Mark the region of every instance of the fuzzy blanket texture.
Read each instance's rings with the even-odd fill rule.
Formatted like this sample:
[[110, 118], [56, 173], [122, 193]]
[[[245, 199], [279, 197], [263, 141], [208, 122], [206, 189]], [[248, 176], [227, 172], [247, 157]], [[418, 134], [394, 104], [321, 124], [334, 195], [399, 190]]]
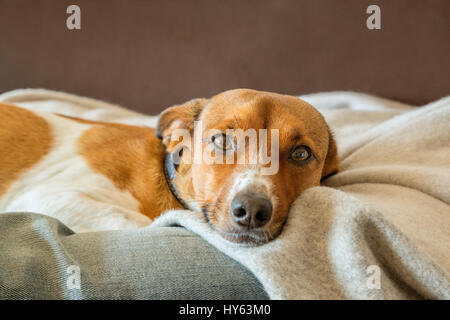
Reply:
[[[281, 235], [274, 241], [259, 247], [250, 247], [228, 243], [215, 233], [200, 214], [188, 211], [169, 211], [154, 221], [150, 228], [178, 225], [187, 228], [251, 270], [262, 284], [272, 299], [412, 299], [419, 298], [450, 299], [450, 96], [424, 106], [418, 107], [363, 94], [350, 92], [331, 92], [300, 96], [322, 112], [336, 136], [343, 171], [327, 179], [322, 186], [309, 189], [296, 200], [290, 211], [288, 220]], [[88, 119], [154, 126], [157, 118], [140, 114], [100, 101], [64, 93], [38, 89], [21, 89], [0, 94], [0, 100], [35, 110], [54, 112]]]

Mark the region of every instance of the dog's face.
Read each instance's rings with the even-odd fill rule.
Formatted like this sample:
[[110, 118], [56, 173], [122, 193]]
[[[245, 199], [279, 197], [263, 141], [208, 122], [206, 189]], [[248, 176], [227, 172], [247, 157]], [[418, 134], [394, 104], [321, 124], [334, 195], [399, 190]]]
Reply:
[[[213, 227], [226, 239], [234, 242], [256, 244], [264, 243], [276, 237], [281, 231], [291, 205], [294, 201], [305, 189], [320, 185], [321, 179], [338, 171], [339, 167], [336, 145], [325, 121], [319, 112], [309, 104], [296, 97], [244, 89], [238, 89], [224, 92], [209, 99], [196, 99], [181, 105], [172, 107], [163, 112], [159, 121], [157, 131], [168, 152], [179, 156], [181, 161], [176, 168], [177, 173], [173, 182], [181, 198], [194, 210], [203, 212]], [[258, 157], [256, 161], [251, 162], [251, 153], [265, 144], [270, 161], [277, 161], [276, 166]], [[206, 161], [202, 155], [195, 160], [193, 144], [195, 133], [199, 137], [198, 141], [202, 151], [196, 155], [209, 154], [214, 155], [216, 161]], [[252, 149], [249, 136], [241, 135], [250, 130], [256, 131], [256, 149]], [[173, 135], [178, 129], [182, 129], [190, 133], [191, 138], [178, 139]], [[259, 136], [260, 129], [267, 129], [267, 136]], [[275, 171], [267, 173], [270, 166], [275, 167]], [[198, 121], [194, 134], [194, 121]]]

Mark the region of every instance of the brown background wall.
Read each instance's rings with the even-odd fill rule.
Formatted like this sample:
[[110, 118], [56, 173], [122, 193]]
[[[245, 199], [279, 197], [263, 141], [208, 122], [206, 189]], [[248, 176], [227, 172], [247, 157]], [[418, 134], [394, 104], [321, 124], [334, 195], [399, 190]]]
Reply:
[[[156, 113], [168, 106], [197, 96], [209, 96], [229, 88], [246, 87], [292, 94], [298, 94], [329, 90], [353, 90], [367, 92], [420, 105], [450, 93], [450, 0], [415, 1], [411, 0], [308, 0], [189, 0], [177, 1], [111, 0], [107, 1], [91, 0], [0, 0], [0, 92], [22, 87], [40, 87], [61, 90], [102, 99], [148, 113]], [[82, 31], [69, 31], [66, 27], [66, 7], [71, 4], [79, 4], [82, 12]], [[366, 7], [371, 4], [378, 4], [381, 8], [382, 30], [371, 31], [366, 28]]]

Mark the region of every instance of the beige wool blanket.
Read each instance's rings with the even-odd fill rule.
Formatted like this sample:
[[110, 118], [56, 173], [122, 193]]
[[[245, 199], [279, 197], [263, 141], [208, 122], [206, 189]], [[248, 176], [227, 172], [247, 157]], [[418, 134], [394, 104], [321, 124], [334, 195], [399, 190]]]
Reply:
[[[348, 92], [332, 92], [300, 96], [322, 112], [336, 136], [343, 171], [327, 179], [322, 186], [307, 190], [296, 200], [290, 211], [288, 220], [281, 235], [274, 241], [259, 247], [238, 246], [225, 241], [212, 230], [201, 214], [188, 211], [170, 211], [158, 218], [149, 228], [180, 225], [197, 234], [223, 252], [241, 263], [254, 273], [272, 299], [404, 299], [427, 298], [450, 299], [450, 96], [419, 108], [368, 95]], [[47, 90], [24, 89], [0, 94], [0, 101], [12, 103], [34, 110], [50, 111], [90, 119], [154, 126], [157, 119], [96, 100]]]

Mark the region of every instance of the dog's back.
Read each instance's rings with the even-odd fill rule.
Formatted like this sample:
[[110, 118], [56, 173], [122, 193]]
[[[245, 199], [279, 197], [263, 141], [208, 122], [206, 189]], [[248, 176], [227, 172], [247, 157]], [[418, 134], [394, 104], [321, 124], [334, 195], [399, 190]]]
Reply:
[[10, 105], [0, 104], [0, 212], [25, 211], [37, 212], [58, 218], [76, 231], [122, 229], [144, 226], [166, 209], [178, 207], [165, 182], [163, 170], [164, 149], [151, 128], [88, 121], [68, 118], [52, 114], [33, 112]]

